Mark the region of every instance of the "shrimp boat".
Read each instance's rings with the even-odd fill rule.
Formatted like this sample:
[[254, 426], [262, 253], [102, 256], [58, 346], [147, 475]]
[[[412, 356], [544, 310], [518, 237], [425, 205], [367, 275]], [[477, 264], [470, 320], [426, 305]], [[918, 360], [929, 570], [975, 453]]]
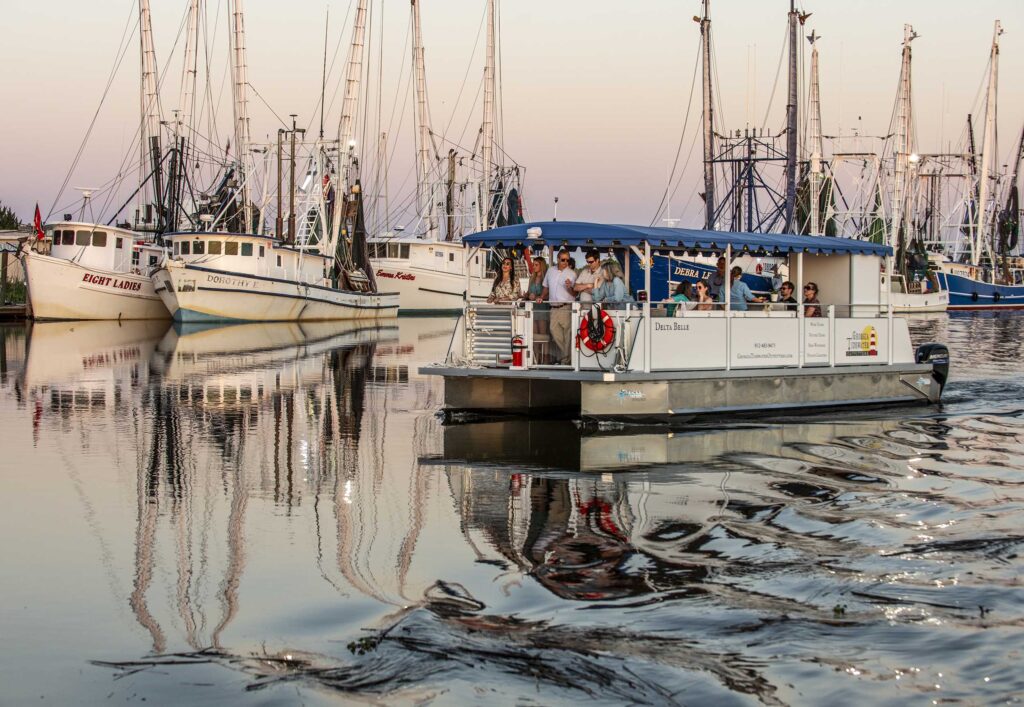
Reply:
[[[538, 325], [553, 312], [528, 301], [506, 305], [466, 304], [445, 360], [419, 371], [444, 378], [444, 409], [449, 413], [550, 415], [555, 412], [596, 419], [642, 419], [777, 410], [938, 402], [948, 376], [949, 356], [946, 346], [934, 342], [913, 349], [906, 320], [893, 316], [893, 303], [878, 286], [880, 266], [892, 272], [893, 250], [886, 245], [841, 238], [561, 222], [507, 226], [464, 238], [467, 259], [488, 248], [598, 248], [624, 265], [626, 285], [636, 302], [601, 309], [566, 303], [569, 336], [557, 341], [555, 323]], [[723, 255], [729, 263], [741, 253], [784, 258], [797, 288], [810, 281], [822, 284], [822, 303], [811, 311], [795, 304], [760, 302], [744, 310], [730, 302], [675, 307], [671, 315], [668, 303], [650, 301], [653, 257], [674, 252], [692, 256]], [[545, 365], [550, 347], [568, 351], [568, 365]]]
[[33, 316], [40, 320], [102, 320], [169, 319], [169, 314], [154, 287], [148, 272], [163, 258], [164, 248], [148, 240], [141, 240], [138, 232], [122, 228], [70, 221], [47, 224], [45, 237], [22, 249], [22, 253]]

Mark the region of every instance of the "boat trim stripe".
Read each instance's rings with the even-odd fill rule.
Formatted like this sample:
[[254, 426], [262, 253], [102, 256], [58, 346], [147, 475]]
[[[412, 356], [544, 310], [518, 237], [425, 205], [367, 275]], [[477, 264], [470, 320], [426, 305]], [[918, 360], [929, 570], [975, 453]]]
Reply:
[[[315, 297], [273, 292], [264, 292], [252, 290], [229, 288], [219, 288], [213, 287], [199, 286], [195, 289], [202, 291], [247, 294], [289, 298], [357, 309], [373, 309], [377, 310], [386, 309], [397, 309], [399, 304], [364, 305], [344, 302], [338, 302]], [[363, 293], [351, 293], [354, 294], [365, 294]]]
[[233, 271], [228, 271], [189, 264], [184, 264], [184, 269], [189, 270], [193, 270], [227, 276], [246, 278], [257, 280], [287, 284], [331, 292], [347, 293], [355, 295], [364, 295], [371, 294], [379, 296], [387, 296], [391, 295], [398, 296], [398, 292], [383, 292], [367, 293], [345, 290], [313, 284], [300, 283], [294, 280], [290, 280]]

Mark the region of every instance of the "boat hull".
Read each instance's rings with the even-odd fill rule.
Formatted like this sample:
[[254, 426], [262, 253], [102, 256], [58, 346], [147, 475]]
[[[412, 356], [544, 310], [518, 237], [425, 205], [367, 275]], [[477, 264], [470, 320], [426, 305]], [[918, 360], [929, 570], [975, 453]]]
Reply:
[[943, 312], [947, 310], [950, 301], [949, 292], [944, 289], [925, 293], [910, 293], [894, 292], [890, 294], [893, 311], [900, 313], [912, 313]]
[[944, 288], [949, 292], [949, 310], [994, 309], [1024, 309], [1024, 285], [1002, 285], [983, 282], [976, 279], [950, 273], [939, 273]]
[[93, 267], [85, 267], [71, 261], [42, 254], [28, 250], [23, 256], [33, 317], [42, 320], [119, 320], [169, 319], [170, 313], [156, 292], [151, 277], [144, 275], [111, 271]]
[[760, 413], [792, 410], [908, 404], [930, 404], [939, 401], [944, 381], [929, 364], [898, 364], [839, 367], [708, 372], [682, 372], [675, 374], [609, 374], [578, 372], [539, 373], [532, 371], [500, 371], [495, 369], [424, 367], [419, 373], [445, 377], [445, 410], [450, 413], [517, 414], [541, 417], [555, 413], [566, 413], [594, 419], [660, 419], [742, 413]]
[[[460, 313], [463, 307], [466, 288], [466, 278], [464, 274], [439, 272], [413, 267], [398, 267], [379, 261], [374, 265], [376, 278], [379, 286], [399, 294], [400, 302], [400, 313], [405, 314], [421, 314]], [[492, 283], [489, 279], [470, 277], [470, 289], [473, 300], [485, 300], [490, 291]]]
[[316, 321], [390, 318], [396, 316], [398, 308], [398, 295], [394, 293], [359, 293], [285, 280], [224, 271], [194, 266], [172, 264], [156, 272], [153, 277], [156, 290], [175, 320], [181, 322]]

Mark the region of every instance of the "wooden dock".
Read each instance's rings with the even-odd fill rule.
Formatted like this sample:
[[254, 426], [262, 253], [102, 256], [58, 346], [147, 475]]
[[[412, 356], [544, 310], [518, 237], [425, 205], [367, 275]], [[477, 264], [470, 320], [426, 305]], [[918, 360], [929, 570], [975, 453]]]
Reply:
[[27, 318], [27, 305], [23, 304], [9, 304], [7, 305], [0, 305], [0, 321], [19, 321]]

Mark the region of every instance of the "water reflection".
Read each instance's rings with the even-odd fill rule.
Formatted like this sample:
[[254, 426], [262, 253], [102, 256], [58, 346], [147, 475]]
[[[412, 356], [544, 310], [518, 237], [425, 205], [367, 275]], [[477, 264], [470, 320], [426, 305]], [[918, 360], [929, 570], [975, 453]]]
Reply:
[[[359, 700], [482, 702], [712, 702], [891, 701], [912, 698], [994, 701], [1024, 690], [1016, 667], [1021, 613], [1019, 516], [1024, 504], [1024, 386], [1007, 361], [1021, 353], [1013, 319], [915, 319], [915, 337], [952, 341], [956, 365], [947, 403], [935, 408], [723, 423], [673, 429], [514, 420], [443, 426], [435, 414], [442, 391], [416, 367], [444, 355], [455, 321], [412, 319], [385, 328], [332, 324], [169, 328], [166, 323], [49, 324], [3, 331], [0, 411], [11, 468], [1, 475], [0, 516], [32, 550], [10, 547], [0, 571], [10, 607], [28, 607], [0, 627], [18, 638], [25, 655], [12, 661], [26, 677], [4, 696], [26, 703], [38, 685], [54, 683], [53, 702], [75, 702], [145, 695], [159, 701], [258, 702], [295, 700], [333, 701], [322, 687]], [[112, 683], [110, 668], [81, 670], [86, 659], [123, 667]], [[52, 680], [54, 654], [69, 677]]]

